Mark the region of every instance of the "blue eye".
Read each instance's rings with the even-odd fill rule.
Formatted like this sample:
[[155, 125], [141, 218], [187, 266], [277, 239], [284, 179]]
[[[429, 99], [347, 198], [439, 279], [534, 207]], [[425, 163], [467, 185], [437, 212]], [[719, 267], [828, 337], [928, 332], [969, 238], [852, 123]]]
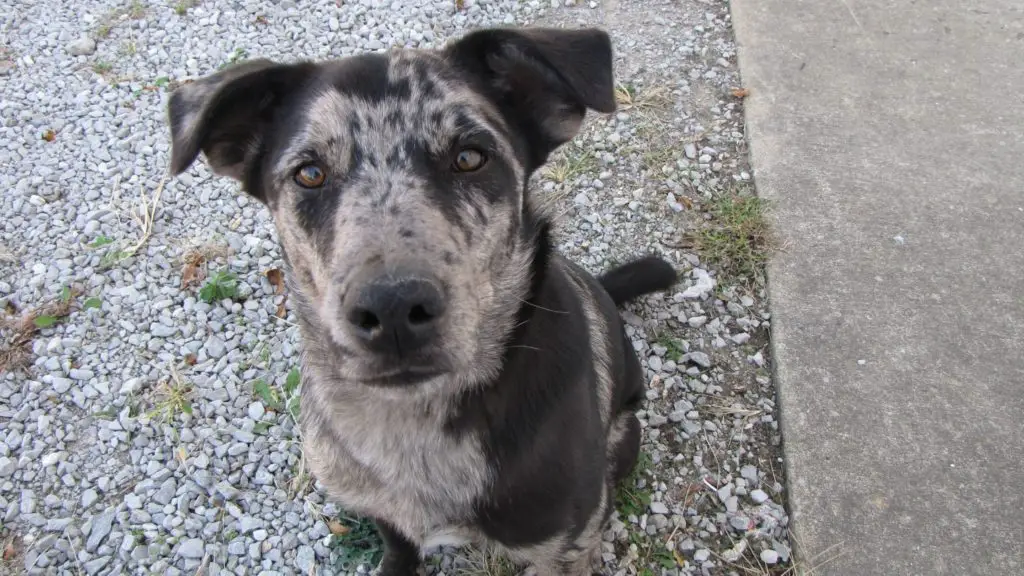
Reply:
[[487, 159], [484, 153], [475, 149], [468, 148], [460, 151], [453, 162], [452, 167], [456, 172], [472, 172], [478, 170], [486, 163]]
[[314, 164], [307, 164], [300, 167], [296, 172], [294, 176], [295, 183], [304, 188], [317, 188], [323, 185], [326, 178], [325, 172], [319, 167]]

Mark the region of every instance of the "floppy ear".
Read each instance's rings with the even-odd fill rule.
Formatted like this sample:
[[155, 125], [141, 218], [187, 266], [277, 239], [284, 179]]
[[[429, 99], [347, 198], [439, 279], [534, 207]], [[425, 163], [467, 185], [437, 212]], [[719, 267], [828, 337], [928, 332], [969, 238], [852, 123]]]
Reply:
[[612, 48], [608, 33], [598, 29], [523, 28], [519, 29], [495, 28], [471, 32], [447, 48], [448, 56], [454, 64], [478, 78], [484, 90], [499, 106], [507, 119], [525, 135], [528, 144], [532, 170], [543, 164], [550, 152], [576, 135], [589, 108], [607, 114], [616, 110], [613, 80]]
[[312, 69], [310, 64], [277, 64], [268, 60], [258, 59], [235, 65], [182, 86], [171, 94], [168, 104], [168, 116], [172, 138], [171, 171], [175, 176], [186, 170], [202, 150], [213, 173], [244, 181], [246, 173], [261, 144], [274, 113], [282, 101]]

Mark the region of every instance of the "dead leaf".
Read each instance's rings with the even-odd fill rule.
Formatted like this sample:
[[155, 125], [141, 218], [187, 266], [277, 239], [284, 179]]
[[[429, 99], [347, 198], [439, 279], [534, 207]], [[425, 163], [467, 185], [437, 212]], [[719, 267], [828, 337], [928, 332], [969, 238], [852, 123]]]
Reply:
[[16, 556], [17, 552], [14, 542], [14, 540], [12, 537], [6, 544], [3, 551], [3, 561], [8, 562], [14, 560]]
[[197, 362], [197, 358], [195, 354], [185, 354], [184, 361], [185, 363], [190, 366], [194, 366]]
[[737, 98], [746, 98], [750, 93], [749, 89], [745, 88], [734, 88], [732, 91], [732, 95]]
[[192, 264], [185, 265], [182, 275], [181, 289], [183, 289], [194, 283], [197, 284], [201, 282], [203, 274], [201, 269], [199, 267]]
[[686, 564], [686, 560], [677, 549], [673, 548], [672, 553], [674, 559], [679, 566], [683, 566]]
[[56, 137], [56, 132], [51, 129], [47, 129], [42, 135], [42, 139], [48, 142], [53, 142]]
[[284, 276], [282, 271], [278, 268], [266, 270], [265, 275], [269, 282], [275, 289], [275, 294], [284, 294], [285, 290]]
[[465, 9], [465, 4], [464, 0], [455, 0], [455, 7], [457, 11], [461, 11]]
[[282, 301], [278, 306], [275, 313], [276, 316], [281, 319], [285, 319], [287, 315], [287, 310], [285, 306], [285, 301]]
[[192, 284], [199, 284], [205, 279], [205, 256], [197, 251], [189, 254], [185, 257], [185, 265], [182, 272], [181, 290]]
[[328, 522], [328, 527], [330, 531], [333, 535], [340, 536], [348, 534], [351, 530], [339, 521], [335, 519]]

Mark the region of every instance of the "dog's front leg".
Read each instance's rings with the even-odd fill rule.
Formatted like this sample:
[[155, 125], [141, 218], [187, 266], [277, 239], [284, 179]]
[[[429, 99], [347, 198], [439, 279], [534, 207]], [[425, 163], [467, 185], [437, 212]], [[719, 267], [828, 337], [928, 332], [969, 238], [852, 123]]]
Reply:
[[396, 531], [388, 523], [377, 520], [376, 525], [379, 533], [384, 543], [384, 553], [378, 573], [379, 576], [412, 576], [416, 574], [419, 567], [420, 561], [418, 548], [404, 536]]

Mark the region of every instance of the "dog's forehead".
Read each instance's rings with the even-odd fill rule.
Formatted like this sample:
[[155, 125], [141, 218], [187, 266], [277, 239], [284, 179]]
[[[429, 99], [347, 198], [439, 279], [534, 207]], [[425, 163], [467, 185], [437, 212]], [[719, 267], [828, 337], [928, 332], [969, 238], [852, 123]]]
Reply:
[[438, 53], [430, 51], [409, 49], [400, 49], [385, 53], [362, 54], [325, 63], [322, 67], [322, 80], [340, 92], [371, 105], [387, 100], [393, 102], [406, 102], [443, 100], [456, 82], [457, 76]]
[[[282, 172], [293, 166], [297, 157], [310, 150], [317, 151], [320, 157], [347, 158], [355, 150], [362, 154], [392, 157], [407, 156], [410, 149], [417, 148], [439, 152], [461, 133], [474, 130], [485, 130], [496, 136], [509, 134], [507, 126], [495, 104], [473, 88], [471, 81], [449, 65], [438, 52], [406, 49], [384, 54], [369, 54], [323, 63], [318, 81], [311, 84], [300, 106], [295, 107], [295, 116], [284, 120], [290, 134], [276, 165]], [[498, 137], [500, 152], [512, 154], [510, 143]]]

